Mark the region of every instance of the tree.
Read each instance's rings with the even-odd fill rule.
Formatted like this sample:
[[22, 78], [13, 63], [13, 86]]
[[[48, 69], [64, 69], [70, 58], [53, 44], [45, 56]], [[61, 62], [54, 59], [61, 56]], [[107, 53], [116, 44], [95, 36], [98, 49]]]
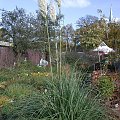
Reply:
[[80, 28], [89, 26], [97, 21], [98, 21], [98, 17], [89, 15], [87, 15], [84, 17], [79, 18], [79, 20], [77, 22], [77, 26]]
[[62, 27], [61, 32], [62, 30], [63, 41], [66, 42], [66, 51], [70, 50], [71, 52], [71, 43], [73, 43], [74, 35], [74, 30], [72, 24], [67, 24], [67, 25]]
[[100, 21], [97, 17], [88, 15], [88, 17], [87, 15], [84, 19], [83, 17], [79, 19], [78, 23], [77, 21], [77, 26], [79, 27], [76, 31], [76, 36], [79, 36], [79, 40], [81, 45], [85, 50], [89, 50], [94, 48], [100, 44], [100, 42], [104, 40], [105, 36], [105, 30], [106, 24], [104, 19], [100, 19]]
[[[30, 14], [26, 14], [25, 10], [22, 8], [18, 8], [16, 7], [13, 11], [9, 11], [3, 10], [2, 15], [2, 21], [1, 25], [3, 29], [2, 40], [10, 42], [11, 41], [13, 41], [14, 45], [13, 49], [15, 52], [17, 56], [20, 52], [20, 54], [25, 53], [25, 51], [29, 48], [40, 49], [44, 49], [44, 42], [46, 42], [46, 31], [45, 22], [43, 18], [39, 15], [39, 12], [36, 12], [36, 15], [32, 15], [30, 12]], [[41, 46], [38, 47], [36, 44], [36, 42]], [[35, 48], [35, 45], [37, 46]], [[34, 43], [35, 41], [35, 44]]]
[[14, 44], [13, 50], [14, 49], [16, 53], [21, 53], [25, 52], [25, 51], [28, 47], [30, 36], [31, 38], [31, 33], [30, 29], [31, 27], [30, 20], [26, 13], [25, 14], [25, 10], [21, 8], [22, 9], [19, 9], [16, 7], [17, 8], [12, 11], [5, 11], [5, 9], [2, 13], [2, 26], [4, 29], [7, 36], [8, 37], [4, 37], [3, 35], [4, 40], [5, 38], [7, 42], [8, 41], [12, 40]]
[[[2, 24], [1, 22], [2, 30], [2, 40], [5, 41], [9, 41], [7, 42], [13, 41], [14, 45], [13, 49], [15, 52], [17, 56], [20, 52], [20, 54], [25, 53], [26, 50], [30, 48], [31, 49], [38, 49], [43, 52], [47, 50], [48, 50], [47, 32], [46, 20], [45, 19], [38, 10], [35, 15], [30, 14], [26, 14], [25, 10], [22, 8], [18, 8], [16, 7], [13, 11], [9, 11], [3, 10], [2, 13]], [[48, 14], [48, 30], [49, 28], [50, 41], [54, 41], [57, 37], [58, 35], [56, 29], [59, 25], [59, 20], [63, 18], [63, 15], [57, 15], [57, 18], [55, 22], [52, 22]], [[51, 42], [51, 47], [53, 48], [52, 52], [53, 51], [55, 47], [53, 46], [56, 44], [52, 44], [55, 42]]]
[[[43, 17], [39, 11], [36, 11], [36, 15], [37, 15], [34, 23], [35, 27], [35, 30], [33, 31], [36, 31], [35, 37], [37, 38], [32, 42], [40, 42], [42, 50], [43, 48], [45, 52], [47, 49], [48, 51], [48, 45], [47, 34], [47, 30], [46, 21], [44, 17]], [[50, 40], [50, 45], [52, 49], [51, 48], [51, 52], [55, 53], [53, 52], [55, 49], [55, 42], [58, 38], [59, 34], [59, 28], [58, 30], [59, 26], [59, 22], [62, 18], [63, 19], [64, 16], [62, 14], [58, 15], [56, 15], [56, 21], [54, 22], [51, 20], [49, 14], [47, 15], [48, 29]], [[44, 49], [43, 47], [44, 45]]]
[[115, 52], [120, 52], [119, 49], [120, 51], [120, 23], [114, 23], [116, 22], [112, 23], [109, 23], [108, 26], [108, 30], [106, 34], [107, 34], [106, 37], [106, 43], [115, 50], [117, 51]]

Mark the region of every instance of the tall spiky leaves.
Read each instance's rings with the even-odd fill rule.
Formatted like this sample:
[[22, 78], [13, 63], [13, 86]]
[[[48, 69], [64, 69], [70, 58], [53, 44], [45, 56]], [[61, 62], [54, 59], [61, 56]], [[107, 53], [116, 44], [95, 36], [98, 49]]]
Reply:
[[38, 0], [38, 3], [41, 15], [45, 18], [46, 18], [47, 14], [47, 4], [46, 0]]

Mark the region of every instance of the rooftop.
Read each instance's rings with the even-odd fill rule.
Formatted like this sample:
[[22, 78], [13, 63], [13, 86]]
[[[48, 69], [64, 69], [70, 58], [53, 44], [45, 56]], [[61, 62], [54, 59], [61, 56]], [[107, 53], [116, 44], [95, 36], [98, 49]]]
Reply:
[[0, 46], [4, 46], [9, 47], [13, 45], [13, 43], [6, 42], [2, 41], [0, 41]]

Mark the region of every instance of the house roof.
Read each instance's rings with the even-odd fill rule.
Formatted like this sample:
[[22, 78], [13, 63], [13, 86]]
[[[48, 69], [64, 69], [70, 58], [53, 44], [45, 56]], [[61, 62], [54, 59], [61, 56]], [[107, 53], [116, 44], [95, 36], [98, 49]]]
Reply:
[[9, 47], [13, 45], [13, 43], [6, 42], [2, 41], [0, 41], [0, 46], [4, 46]]
[[112, 48], [108, 47], [103, 41], [97, 48], [92, 51], [100, 51], [106, 53], [104, 54], [108, 54], [110, 52], [115, 52]]

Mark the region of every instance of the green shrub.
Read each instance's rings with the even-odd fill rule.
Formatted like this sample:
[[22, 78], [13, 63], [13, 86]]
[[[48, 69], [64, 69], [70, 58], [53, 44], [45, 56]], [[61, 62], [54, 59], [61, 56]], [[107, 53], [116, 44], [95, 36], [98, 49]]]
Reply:
[[10, 74], [12, 74], [12, 70], [10, 69], [0, 69], [0, 82], [2, 82], [12, 79], [13, 76]]
[[13, 99], [19, 99], [31, 94], [32, 94], [32, 93], [34, 89], [30, 86], [22, 84], [15, 83], [15, 84], [10, 85], [6, 88], [5, 93], [6, 95]]
[[57, 77], [52, 80], [47, 80], [46, 83], [46, 88], [43, 93], [36, 94], [32, 94], [32, 95], [16, 101], [13, 105], [13, 106], [8, 115], [8, 120], [16, 120], [22, 117], [25, 118], [27, 118], [29, 120], [108, 120], [107, 115], [106, 117], [105, 111], [102, 106], [101, 106], [97, 97], [91, 97], [92, 89], [89, 87], [84, 87], [80, 81], [82, 81], [83, 78], [81, 77], [80, 76], [78, 80], [75, 76], [74, 78], [73, 73], [69, 78], [66, 79], [63, 75], [61, 80], [56, 79], [58, 78]]
[[109, 76], [101, 76], [98, 81], [99, 83], [98, 84], [99, 90], [101, 94], [104, 98], [107, 98], [113, 95], [114, 89], [114, 84], [112, 80]]
[[38, 90], [42, 89], [40, 88], [45, 85], [45, 81], [47, 77], [41, 76], [43, 77], [37, 76], [36, 76], [28, 75], [30, 76], [22, 77], [17, 81], [17, 83], [26, 85], [30, 85], [36, 89]]
[[[15, 69], [16, 70], [20, 71], [21, 72], [23, 73], [25, 71], [26, 72], [45, 72], [49, 70], [47, 67], [47, 69], [43, 67], [40, 67], [36, 65], [34, 65], [29, 61], [23, 61], [19, 63], [18, 64]], [[23, 72], [22, 72], [22, 71], [23, 71]]]
[[80, 57], [77, 53], [73, 52], [67, 52], [65, 55], [65, 62], [69, 64], [73, 64], [77, 61], [79, 61]]
[[9, 79], [5, 76], [1, 76], [0, 74], [0, 82], [7, 81]]

